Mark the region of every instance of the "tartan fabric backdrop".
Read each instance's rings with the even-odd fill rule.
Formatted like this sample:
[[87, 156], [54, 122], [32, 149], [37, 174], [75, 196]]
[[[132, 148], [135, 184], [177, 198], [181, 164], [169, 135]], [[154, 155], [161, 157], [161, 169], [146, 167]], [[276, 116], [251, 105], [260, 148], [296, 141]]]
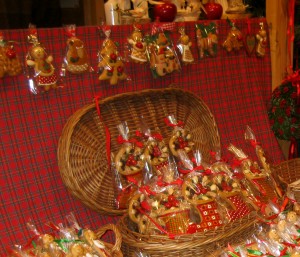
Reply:
[[[247, 124], [253, 129], [258, 140], [271, 157], [271, 161], [276, 163], [284, 159], [270, 127], [266, 111], [271, 92], [271, 70], [269, 45], [265, 58], [257, 58], [254, 53], [250, 58], [243, 49], [237, 53], [227, 53], [221, 46], [231, 28], [226, 20], [216, 21], [219, 35], [219, 43], [217, 57], [197, 58], [195, 65], [182, 66], [182, 71], [157, 79], [152, 78], [149, 67], [127, 62], [125, 68], [131, 79], [127, 82], [121, 82], [114, 86], [109, 85], [108, 82], [99, 82], [97, 72], [80, 75], [67, 75], [64, 81], [64, 88], [51, 91], [47, 94], [34, 95], [29, 92], [27, 79], [23, 74], [16, 77], [6, 77], [0, 80], [1, 103], [0, 141], [1, 153], [1, 215], [0, 222], [1, 246], [0, 251], [4, 256], [5, 248], [14, 244], [24, 244], [32, 235], [26, 227], [27, 220], [31, 218], [41, 232], [49, 232], [44, 224], [49, 221], [56, 223], [63, 222], [66, 214], [73, 210], [81, 226], [89, 226], [95, 229], [103, 224], [114, 222], [119, 218], [101, 215], [89, 209], [72, 197], [63, 184], [59, 173], [56, 154], [58, 141], [62, 129], [66, 121], [76, 110], [93, 101], [95, 95], [108, 96], [124, 92], [136, 91], [141, 89], [166, 87], [172, 83], [191, 91], [200, 96], [208, 105], [215, 117], [219, 129], [224, 158], [231, 158], [226, 149], [230, 142], [244, 149], [249, 155], [254, 157], [254, 151], [244, 140], [243, 135]], [[38, 39], [54, 57], [55, 67], [59, 69], [66, 51], [66, 35], [62, 27], [52, 29], [38, 29]], [[97, 71], [97, 52], [105, 38], [100, 36], [97, 26], [77, 28], [76, 35], [84, 41], [90, 56], [90, 62]], [[29, 46], [26, 40], [28, 30], [3, 30], [4, 39], [16, 41], [19, 57], [24, 59]], [[134, 28], [127, 26], [113, 26], [111, 38], [119, 43], [121, 53], [125, 42]], [[195, 23], [188, 21], [185, 25], [187, 34], [192, 38], [196, 57]], [[260, 21], [267, 22], [263, 19], [250, 19], [251, 33], [257, 33]], [[237, 20], [236, 25], [245, 34], [247, 30], [246, 20]], [[177, 29], [172, 35], [175, 45], [179, 35]], [[144, 33], [151, 29], [150, 24], [142, 26]]]

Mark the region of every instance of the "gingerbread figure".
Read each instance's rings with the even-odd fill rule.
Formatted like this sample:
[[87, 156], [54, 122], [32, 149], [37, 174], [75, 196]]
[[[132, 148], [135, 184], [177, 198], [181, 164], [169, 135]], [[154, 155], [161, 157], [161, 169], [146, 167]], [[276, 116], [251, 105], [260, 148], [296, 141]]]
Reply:
[[264, 28], [264, 24], [262, 23], [260, 23], [260, 29], [256, 35], [257, 44], [256, 45], [256, 53], [258, 57], [262, 57], [265, 56], [266, 52], [267, 40], [267, 33], [265, 29]]
[[131, 52], [130, 57], [133, 62], [140, 63], [145, 63], [147, 62], [146, 49], [146, 43], [144, 42], [143, 35], [140, 29], [137, 25], [134, 25], [134, 30], [131, 35], [128, 39], [128, 42], [131, 46]]
[[57, 88], [57, 77], [55, 73], [55, 69], [53, 65], [52, 66], [53, 58], [51, 55], [47, 55], [47, 54], [44, 48], [37, 42], [34, 45], [30, 50], [26, 61], [27, 65], [34, 68], [37, 84], [40, 88], [41, 87], [46, 91], [50, 90], [52, 88]]
[[178, 44], [178, 47], [181, 53], [181, 59], [184, 64], [189, 64], [195, 61], [191, 50], [192, 43], [189, 37], [185, 32], [185, 28], [184, 27], [180, 27], [179, 30], [180, 36]]
[[82, 41], [76, 37], [72, 37], [67, 40], [67, 47], [68, 47], [65, 59], [66, 67], [66, 69], [70, 72], [75, 74], [82, 73], [88, 71], [90, 66], [88, 62], [88, 55], [85, 47], [83, 41]]
[[243, 40], [243, 36], [240, 30], [233, 24], [231, 29], [227, 36], [226, 40], [224, 41], [223, 46], [226, 50], [228, 52], [236, 51], [240, 50], [243, 46], [244, 45]]

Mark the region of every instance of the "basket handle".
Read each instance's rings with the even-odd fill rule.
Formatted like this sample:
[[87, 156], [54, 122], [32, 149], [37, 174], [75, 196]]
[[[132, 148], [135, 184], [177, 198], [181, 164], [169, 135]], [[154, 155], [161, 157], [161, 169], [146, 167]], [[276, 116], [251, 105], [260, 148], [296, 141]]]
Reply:
[[110, 230], [114, 232], [115, 236], [115, 243], [112, 248], [111, 251], [112, 253], [120, 251], [121, 246], [122, 242], [122, 238], [121, 234], [116, 225], [112, 224], [107, 224], [98, 229], [95, 233], [97, 237], [98, 238], [100, 239], [106, 232]]

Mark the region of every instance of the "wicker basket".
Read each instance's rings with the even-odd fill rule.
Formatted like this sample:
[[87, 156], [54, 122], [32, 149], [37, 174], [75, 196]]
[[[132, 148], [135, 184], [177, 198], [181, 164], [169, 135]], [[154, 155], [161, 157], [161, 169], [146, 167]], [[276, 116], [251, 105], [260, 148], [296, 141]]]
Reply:
[[173, 129], [164, 124], [164, 117], [172, 114], [180, 121], [184, 122], [186, 128], [191, 132], [196, 149], [198, 149], [202, 152], [204, 161], [210, 157], [210, 150], [217, 150], [220, 146], [220, 142], [218, 130], [213, 116], [205, 103], [199, 98], [192, 93], [178, 88], [167, 88], [165, 89], [157, 89], [147, 90], [122, 94], [107, 98], [99, 101], [102, 119], [99, 118], [95, 103], [85, 106], [77, 111], [69, 118], [64, 127], [59, 141], [58, 150], [58, 163], [62, 179], [69, 191], [83, 203], [87, 206], [101, 213], [113, 215], [118, 215], [122, 214], [127, 210], [118, 210], [115, 206], [115, 200], [113, 186], [112, 175], [108, 166], [106, 150], [106, 142], [105, 125], [109, 129], [111, 141], [111, 152], [116, 153], [120, 146], [116, 139], [119, 133], [116, 126], [122, 122], [127, 121], [129, 128], [131, 132], [140, 129], [139, 117], [143, 116], [150, 129], [159, 132], [167, 141], [171, 134]]
[[117, 226], [113, 224], [108, 224], [103, 226], [96, 231], [95, 232], [97, 238], [100, 239], [101, 239], [104, 234], [108, 231], [112, 231], [114, 234], [115, 239], [115, 243], [113, 244], [105, 242], [102, 241], [111, 257], [123, 257], [123, 255], [121, 251], [122, 237], [122, 236]]
[[295, 184], [292, 183], [295, 182], [300, 179], [300, 158], [296, 158], [286, 161], [285, 161], [275, 166], [273, 170], [277, 175], [287, 183], [290, 190], [294, 193], [295, 199], [299, 204], [300, 202], [300, 185], [299, 183]]
[[192, 256], [209, 256], [218, 249], [226, 247], [228, 243], [239, 243], [243, 242], [255, 233], [256, 228], [255, 223], [256, 225], [255, 215], [252, 214], [241, 219], [228, 224], [215, 230], [210, 230], [204, 233], [198, 233], [180, 236], [175, 239], [171, 239], [164, 235], [144, 235], [131, 231], [128, 227], [128, 221], [129, 217], [125, 215], [121, 217], [117, 224], [122, 235], [122, 252], [124, 256], [135, 256], [134, 253], [141, 251], [148, 254], [152, 257], [183, 256], [187, 257]]

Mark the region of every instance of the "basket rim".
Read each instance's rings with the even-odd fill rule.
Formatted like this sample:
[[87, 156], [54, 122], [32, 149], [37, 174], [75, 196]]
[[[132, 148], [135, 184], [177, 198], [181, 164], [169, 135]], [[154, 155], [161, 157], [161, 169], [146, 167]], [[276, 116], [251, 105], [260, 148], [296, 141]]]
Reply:
[[[63, 181], [67, 188], [70, 193], [82, 203], [86, 205], [90, 208], [98, 212], [111, 215], [122, 215], [128, 211], [125, 209], [109, 208], [102, 204], [98, 203], [92, 203], [91, 205], [88, 199], [83, 200], [81, 196], [82, 196], [82, 188], [78, 184], [76, 180], [67, 175], [71, 169], [69, 164], [70, 148], [68, 147], [71, 143], [72, 136], [77, 125], [80, 122], [81, 118], [89, 112], [97, 109], [97, 103], [93, 102], [85, 105], [79, 109], [74, 112], [67, 120], [61, 132], [58, 142], [57, 157], [59, 170]], [[221, 146], [219, 131], [216, 123], [215, 118], [207, 104], [201, 98], [201, 97], [192, 92], [188, 90], [176, 87], [166, 87], [168, 88], [151, 89], [147, 89], [131, 92], [120, 93], [120, 94], [110, 96], [97, 100], [101, 110], [101, 105], [114, 101], [118, 101], [119, 99], [130, 98], [137, 96], [150, 94], [149, 95], [161, 92], [162, 94], [166, 94], [174, 92], [178, 94], [184, 94], [200, 102], [202, 109], [206, 111], [207, 116], [212, 122], [214, 126], [214, 136], [215, 140], [214, 144], [217, 148]], [[104, 153], [106, 154], [106, 149]]]
[[249, 227], [254, 226], [257, 222], [256, 213], [254, 212], [246, 216], [241, 219], [231, 222], [214, 230], [210, 230], [206, 232], [201, 232], [190, 234], [179, 235], [173, 239], [170, 238], [166, 235], [144, 235], [130, 230], [126, 226], [126, 220], [128, 217], [127, 213], [118, 220], [117, 225], [122, 235], [122, 242], [131, 246], [139, 248], [146, 250], [151, 250], [155, 251], [159, 247], [163, 247], [164, 251], [172, 251], [176, 249], [184, 250], [190, 247], [197, 247], [217, 242], [218, 241], [227, 237], [229, 237], [242, 230], [248, 229]]

